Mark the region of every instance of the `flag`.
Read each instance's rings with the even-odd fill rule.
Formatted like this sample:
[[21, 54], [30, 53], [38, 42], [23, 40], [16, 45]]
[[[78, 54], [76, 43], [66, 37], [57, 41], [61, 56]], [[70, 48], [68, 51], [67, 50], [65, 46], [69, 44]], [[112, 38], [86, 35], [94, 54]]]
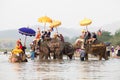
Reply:
[[97, 35], [100, 36], [102, 35], [102, 32], [100, 28], [97, 32]]

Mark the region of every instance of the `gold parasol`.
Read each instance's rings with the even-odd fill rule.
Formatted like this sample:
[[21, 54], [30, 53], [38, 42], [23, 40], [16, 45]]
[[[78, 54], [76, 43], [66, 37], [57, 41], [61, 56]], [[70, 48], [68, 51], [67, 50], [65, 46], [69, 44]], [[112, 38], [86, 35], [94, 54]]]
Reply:
[[86, 28], [87, 30], [87, 26], [91, 24], [92, 22], [92, 20], [86, 18], [80, 21], [80, 23], [81, 26], [86, 26]]
[[61, 21], [55, 20], [50, 24], [50, 28], [56, 28], [57, 32], [58, 32], [57, 28], [60, 24], [61, 26]]
[[38, 22], [43, 23], [44, 23], [44, 29], [45, 31], [46, 23], [52, 23], [52, 19], [51, 18], [47, 16], [43, 16], [43, 17], [38, 18]]

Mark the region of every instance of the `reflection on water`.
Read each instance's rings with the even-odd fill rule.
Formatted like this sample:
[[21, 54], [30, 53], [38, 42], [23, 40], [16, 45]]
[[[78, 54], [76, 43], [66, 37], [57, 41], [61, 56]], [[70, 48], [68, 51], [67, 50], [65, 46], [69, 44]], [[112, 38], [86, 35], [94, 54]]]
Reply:
[[119, 78], [120, 76], [120, 59], [111, 59], [107, 61], [105, 61], [91, 60], [82, 62], [78, 59], [70, 61], [70, 60], [58, 61], [53, 61], [55, 60], [49, 61], [35, 61], [29, 60], [29, 62], [25, 63], [10, 63], [8, 60], [8, 56], [4, 55], [0, 55], [0, 80], [120, 80]]

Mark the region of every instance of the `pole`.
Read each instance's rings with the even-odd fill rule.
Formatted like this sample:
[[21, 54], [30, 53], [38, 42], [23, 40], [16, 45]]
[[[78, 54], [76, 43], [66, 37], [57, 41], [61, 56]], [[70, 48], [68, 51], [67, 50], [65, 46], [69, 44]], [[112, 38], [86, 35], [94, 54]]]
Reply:
[[87, 32], [88, 30], [87, 25], [86, 27]]
[[46, 22], [44, 25], [44, 32], [46, 27]]
[[24, 45], [26, 45], [26, 41], [27, 37], [25, 34], [25, 38]]
[[56, 26], [56, 30], [58, 34], [58, 30]]

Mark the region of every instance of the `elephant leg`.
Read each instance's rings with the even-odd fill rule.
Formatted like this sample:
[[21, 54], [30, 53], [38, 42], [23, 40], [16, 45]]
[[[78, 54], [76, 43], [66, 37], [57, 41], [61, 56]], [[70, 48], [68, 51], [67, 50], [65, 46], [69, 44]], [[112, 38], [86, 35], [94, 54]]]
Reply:
[[57, 49], [56, 47], [55, 53], [55, 57], [58, 59], [63, 59], [63, 54], [58, 47]]
[[49, 52], [48, 56], [51, 60], [51, 56]]
[[56, 58], [59, 59], [63, 59], [63, 55], [64, 54], [60, 53], [60, 51], [56, 53], [55, 54]]
[[61, 53], [57, 53], [56, 58], [59, 59], [63, 59], [63, 54]]
[[88, 54], [85, 54], [85, 60], [88, 61]]
[[103, 55], [102, 53], [99, 57], [99, 60], [102, 60]]
[[108, 56], [106, 52], [103, 57], [105, 60], [108, 60]]
[[51, 59], [50, 53], [44, 53], [45, 55], [45, 60], [48, 60], [49, 57]]
[[43, 59], [44, 57], [44, 53], [41, 52], [39, 55], [39, 59]]
[[69, 59], [72, 59], [72, 55], [68, 55]]
[[46, 55], [45, 58], [45, 60], [48, 60], [48, 55]]
[[102, 56], [99, 56], [99, 60], [102, 60]]
[[55, 52], [53, 55], [53, 59], [56, 59]]

